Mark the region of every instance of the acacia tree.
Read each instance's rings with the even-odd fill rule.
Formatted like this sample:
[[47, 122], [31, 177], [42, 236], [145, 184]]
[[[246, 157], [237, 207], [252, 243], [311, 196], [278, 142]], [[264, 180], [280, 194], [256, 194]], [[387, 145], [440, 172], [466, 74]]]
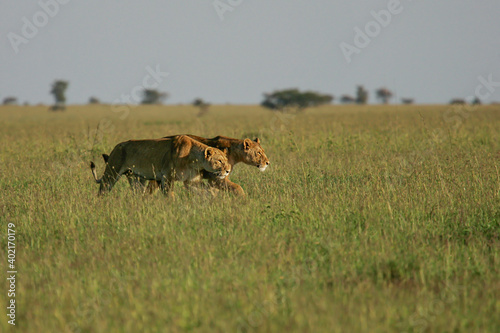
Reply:
[[160, 92], [156, 90], [152, 89], [146, 89], [143, 91], [143, 95], [142, 99], [141, 104], [162, 104], [162, 103], [168, 96], [169, 95], [165, 92]]
[[92, 97], [89, 98], [88, 104], [100, 104], [100, 100], [97, 98], [92, 96]]
[[18, 103], [18, 101], [16, 97], [10, 96], [9, 97], [5, 97], [3, 100], [3, 105], [17, 105]]
[[60, 110], [65, 110], [65, 106], [66, 100], [65, 92], [69, 85], [69, 82], [67, 81], [60, 80], [56, 80], [52, 85], [50, 93], [53, 95], [55, 100], [55, 104], [52, 106], [51, 110], [55, 111]]
[[359, 85], [358, 87], [357, 85], [356, 98], [356, 103], [359, 104], [367, 104], [368, 100], [368, 91], [364, 89], [365, 88], [361, 85]]
[[401, 101], [403, 104], [408, 104], [406, 105], [412, 104], [414, 103], [414, 99], [412, 98], [402, 98]]
[[375, 91], [378, 99], [384, 104], [388, 104], [390, 99], [392, 98], [393, 94], [392, 92], [385, 88], [381, 88]]
[[340, 101], [343, 104], [351, 104], [357, 101], [356, 100], [356, 99], [350, 95], [342, 95]]
[[193, 102], [192, 105], [199, 108], [199, 112], [196, 117], [200, 117], [204, 115], [209, 112], [208, 111], [210, 106], [210, 103], [205, 102], [204, 100], [200, 98], [196, 98]]
[[463, 105], [467, 104], [466, 100], [461, 98], [455, 98], [450, 101], [450, 104], [455, 105]]
[[326, 104], [330, 104], [334, 98], [332, 95], [322, 94], [310, 91], [301, 92], [297, 89], [287, 89], [280, 91], [276, 91], [272, 93], [264, 93], [264, 99], [261, 103], [261, 106], [276, 111], [285, 112], [290, 110], [301, 111], [309, 107], [314, 107]]

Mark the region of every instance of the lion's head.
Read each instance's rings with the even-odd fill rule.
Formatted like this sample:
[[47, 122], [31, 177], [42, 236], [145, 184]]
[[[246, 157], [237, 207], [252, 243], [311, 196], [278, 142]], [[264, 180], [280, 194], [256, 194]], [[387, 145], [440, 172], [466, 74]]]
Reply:
[[247, 138], [243, 142], [243, 162], [249, 165], [257, 166], [261, 171], [265, 171], [270, 162], [260, 144], [259, 138], [252, 140]]
[[216, 174], [218, 178], [222, 179], [226, 177], [231, 172], [231, 167], [225, 154], [218, 149], [210, 147], [205, 148], [205, 162], [204, 164], [205, 170]]

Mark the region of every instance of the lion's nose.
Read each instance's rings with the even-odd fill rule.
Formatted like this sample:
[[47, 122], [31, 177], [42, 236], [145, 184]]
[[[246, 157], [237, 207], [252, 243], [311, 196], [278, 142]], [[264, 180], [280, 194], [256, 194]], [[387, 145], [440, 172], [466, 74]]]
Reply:
[[269, 165], [271, 163], [268, 161], [266, 161], [266, 165]]

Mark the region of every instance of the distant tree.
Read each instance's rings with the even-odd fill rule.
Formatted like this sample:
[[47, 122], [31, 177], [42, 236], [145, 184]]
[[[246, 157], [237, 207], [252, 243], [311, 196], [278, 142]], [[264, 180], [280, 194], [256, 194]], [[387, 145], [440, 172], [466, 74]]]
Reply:
[[152, 89], [145, 89], [143, 92], [143, 98], [141, 102], [141, 104], [162, 104], [162, 103], [168, 96], [169, 95], [165, 92], [160, 92], [156, 90]]
[[473, 105], [481, 105], [482, 103], [480, 99], [476, 96], [472, 102]]
[[351, 104], [356, 102], [356, 99], [353, 97], [349, 95], [342, 95], [340, 101], [343, 104]]
[[61, 80], [56, 80], [52, 85], [52, 87], [50, 93], [54, 96], [55, 102], [55, 103], [51, 108], [51, 110], [55, 111], [60, 110], [65, 110], [65, 106], [66, 100], [65, 92], [69, 85], [69, 82]]
[[360, 84], [357, 88], [356, 95], [356, 103], [359, 104], [367, 104], [368, 100], [368, 91], [364, 89], [365, 88], [361, 85]]
[[393, 94], [391, 91], [385, 88], [381, 88], [377, 90], [376, 91], [376, 95], [379, 100], [384, 104], [388, 104], [390, 99], [392, 98]]
[[406, 105], [413, 104], [414, 104], [414, 99], [412, 98], [402, 98], [401, 101], [403, 104], [408, 104]]
[[310, 91], [301, 92], [297, 89], [285, 89], [287, 90], [276, 91], [272, 93], [264, 93], [264, 99], [261, 103], [261, 106], [276, 111], [284, 112], [290, 110], [301, 111], [309, 107], [313, 107], [331, 103], [334, 98], [333, 96]]
[[200, 117], [204, 115], [209, 112], [208, 111], [210, 106], [210, 104], [206, 102], [202, 99], [201, 98], [197, 98], [193, 101], [192, 105], [199, 108], [199, 112], [196, 117]]
[[5, 97], [3, 100], [3, 105], [17, 105], [18, 103], [17, 99], [16, 97], [8, 96], [10, 97]]
[[463, 99], [459, 98], [455, 98], [450, 101], [451, 106], [452, 105], [465, 105], [466, 103], [467, 102]]
[[89, 104], [100, 104], [100, 100], [98, 98], [94, 97], [90, 97], [88, 103]]

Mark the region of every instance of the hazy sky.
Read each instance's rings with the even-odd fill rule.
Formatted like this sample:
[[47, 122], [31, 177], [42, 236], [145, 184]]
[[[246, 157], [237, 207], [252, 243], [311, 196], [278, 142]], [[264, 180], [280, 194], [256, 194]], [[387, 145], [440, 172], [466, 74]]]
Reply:
[[[67, 79], [70, 83], [67, 93], [68, 103], [86, 103], [91, 95], [109, 103], [123, 100], [123, 95], [134, 95], [143, 84], [152, 85], [158, 81], [158, 89], [170, 93], [167, 103], [188, 103], [198, 96], [212, 103], [260, 103], [263, 92], [292, 87], [314, 90], [335, 95], [354, 94], [356, 85], [363, 84], [370, 92], [370, 102], [375, 103], [374, 90], [384, 85], [399, 97], [414, 97], [418, 103], [447, 103], [451, 98], [473, 96], [481, 82], [478, 77], [500, 82], [500, 1], [496, 0], [402, 0], [365, 1], [301, 0], [166, 0], [133, 1], [71, 0], [11, 1], [3, 0], [0, 7], [0, 101], [7, 96], [17, 96], [20, 102], [51, 103], [50, 84], [56, 79]], [[340, 46], [344, 42], [355, 47], [356, 26], [363, 31], [369, 27], [369, 43], [358, 36], [358, 47], [349, 64]], [[500, 101], [500, 83], [478, 90], [486, 102]], [[148, 73], [157, 69], [160, 73], [156, 80]], [[379, 13], [381, 23], [376, 23], [372, 11]], [[213, 4], [219, 4], [219, 13]]]

